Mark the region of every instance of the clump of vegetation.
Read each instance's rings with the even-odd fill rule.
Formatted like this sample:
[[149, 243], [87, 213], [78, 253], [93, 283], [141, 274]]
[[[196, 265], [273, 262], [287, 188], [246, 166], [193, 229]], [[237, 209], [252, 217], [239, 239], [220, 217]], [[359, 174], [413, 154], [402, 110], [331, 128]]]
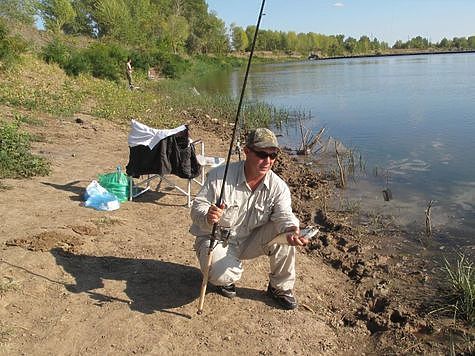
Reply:
[[11, 187], [6, 185], [2, 182], [0, 180], [0, 192], [3, 191], [11, 189]]
[[123, 220], [116, 218], [112, 218], [107, 216], [103, 216], [98, 219], [93, 221], [93, 222], [97, 227], [101, 228], [108, 227], [116, 225], [121, 225], [124, 223]]
[[471, 326], [475, 325], [475, 269], [472, 262], [470, 262], [464, 254], [460, 254], [455, 264], [452, 264], [445, 259], [443, 269], [447, 275], [450, 289], [449, 299], [450, 301], [450, 309], [453, 309], [455, 316], [461, 317], [468, 322]]
[[10, 277], [5, 276], [1, 279], [0, 280], [0, 295], [2, 295], [6, 292], [10, 290], [15, 290], [19, 289], [19, 282]]
[[31, 136], [27, 133], [20, 131], [19, 124], [15, 122], [11, 123], [2, 122], [0, 125], [0, 178], [26, 178], [39, 175], [41, 176], [48, 175], [50, 171], [50, 164], [44, 159], [34, 155], [30, 152], [31, 142]]
[[44, 122], [41, 120], [37, 118], [22, 114], [18, 113], [17, 112], [14, 116], [15, 121], [19, 123], [22, 123], [33, 126], [44, 126]]
[[[91, 44], [89, 47], [80, 49], [66, 43], [58, 37], [57, 37], [42, 49], [42, 58], [48, 63], [56, 63], [64, 70], [67, 75], [72, 75], [77, 76], [81, 74], [89, 74], [97, 78], [106, 79], [117, 82], [119, 82], [123, 77], [125, 70], [125, 63], [128, 56], [132, 59], [134, 70], [145, 73], [152, 67], [159, 71], [163, 77], [174, 78], [179, 78], [190, 69], [192, 64], [187, 60], [178, 55], [157, 48], [153, 48], [144, 50], [130, 50], [116, 43], [110, 42], [99, 42]], [[205, 59], [197, 59], [193, 62], [204, 63]]]
[[69, 46], [58, 38], [56, 38], [43, 49], [42, 57], [48, 63], [56, 63], [69, 75], [90, 74], [98, 78], [107, 79], [118, 82], [122, 76], [124, 65], [127, 55], [127, 51], [121, 47], [114, 44], [96, 43], [85, 49], [79, 49]]
[[11, 67], [20, 60], [20, 54], [26, 51], [27, 45], [24, 39], [19, 36], [8, 36], [8, 32], [9, 33], [7, 24], [0, 18], [0, 69], [7, 69]]

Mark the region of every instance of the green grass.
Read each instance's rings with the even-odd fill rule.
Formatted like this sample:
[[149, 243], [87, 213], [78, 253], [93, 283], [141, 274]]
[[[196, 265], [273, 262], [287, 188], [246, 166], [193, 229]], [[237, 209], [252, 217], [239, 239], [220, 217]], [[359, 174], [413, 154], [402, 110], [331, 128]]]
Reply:
[[[77, 112], [104, 119], [128, 126], [132, 118], [157, 128], [171, 128], [187, 122], [192, 116], [204, 120], [217, 119], [221, 122], [234, 122], [239, 100], [226, 95], [197, 93], [188, 80], [168, 80], [150, 81], [138, 72], [134, 78], [135, 84], [140, 89], [132, 91], [128, 90], [125, 77], [117, 82], [94, 78], [89, 75], [69, 76], [56, 64], [48, 64], [31, 54], [24, 54], [20, 64], [6, 71], [0, 73], [0, 104], [19, 109], [24, 114], [15, 114], [14, 123], [1, 123], [0, 178], [22, 178], [49, 174], [49, 166], [46, 161], [29, 153], [30, 141], [45, 141], [46, 137], [29, 135], [20, 131], [21, 125], [38, 126], [42, 124], [40, 120], [34, 118], [36, 113], [48, 114], [61, 118], [72, 118]], [[268, 104], [257, 102], [249, 102], [245, 100], [241, 110], [241, 118], [246, 129], [265, 126], [277, 126], [298, 118], [299, 114], [290, 110], [276, 108]], [[199, 71], [205, 73], [220, 66], [231, 67], [230, 63], [222, 63], [217, 59], [208, 63], [202, 62]]]
[[14, 119], [16, 122], [26, 124], [32, 126], [44, 126], [44, 122], [41, 120], [33, 117], [29, 115], [19, 114], [21, 113], [15, 113], [14, 115]]
[[464, 254], [460, 254], [456, 262], [452, 264], [446, 259], [444, 259], [444, 265], [443, 269], [447, 276], [450, 290], [448, 297], [449, 303], [449, 309], [453, 309], [455, 317], [459, 317], [467, 321], [471, 326], [475, 326], [475, 269], [473, 263]]
[[[233, 122], [237, 111], [237, 100], [226, 95], [211, 95], [203, 93], [196, 95], [189, 80], [174, 80], [148, 81], [145, 76], [138, 73], [134, 76], [135, 84], [141, 89], [133, 91], [127, 89], [125, 77], [119, 83], [111, 81], [94, 78], [89, 75], [69, 76], [56, 64], [48, 64], [29, 54], [23, 56], [22, 64], [0, 75], [0, 103], [13, 107], [50, 114], [60, 117], [71, 117], [76, 113], [80, 112], [113, 121], [126, 124], [133, 118], [156, 127], [169, 128], [183, 123], [183, 111], [202, 116], [206, 114], [219, 120]], [[245, 122], [245, 126], [250, 128], [259, 126], [280, 125], [299, 116], [295, 111], [280, 109], [261, 102], [245, 102], [240, 113]], [[214, 68], [220, 67], [213, 63]], [[211, 65], [206, 69], [210, 72]], [[207, 72], [202, 67], [200, 71]]]
[[[198, 96], [194, 91], [190, 83], [186, 81], [168, 81], [161, 84], [159, 91], [167, 93], [163, 100], [170, 112], [164, 114], [169, 116], [171, 112], [181, 112], [184, 110], [194, 115], [201, 115], [205, 113], [224, 122], [234, 122], [237, 111], [238, 104], [238, 100], [227, 95], [200, 93]], [[268, 104], [260, 102], [244, 103], [241, 107], [240, 119], [243, 120], [247, 128], [262, 127], [273, 125], [279, 126], [295, 117], [295, 113], [290, 110], [282, 109], [278, 109]]]
[[48, 162], [42, 158], [34, 155], [30, 151], [30, 146], [31, 136], [27, 133], [21, 131], [17, 122], [7, 123], [9, 122], [0, 122], [0, 178], [26, 178], [38, 175], [42, 176], [50, 174], [50, 166]]
[[69, 116], [78, 111], [85, 97], [84, 93], [76, 83], [76, 81], [69, 78], [55, 65], [47, 65], [43, 62], [29, 55], [23, 57], [23, 60], [21, 64], [3, 73], [0, 77], [0, 103], [25, 110], [45, 112], [60, 116]]

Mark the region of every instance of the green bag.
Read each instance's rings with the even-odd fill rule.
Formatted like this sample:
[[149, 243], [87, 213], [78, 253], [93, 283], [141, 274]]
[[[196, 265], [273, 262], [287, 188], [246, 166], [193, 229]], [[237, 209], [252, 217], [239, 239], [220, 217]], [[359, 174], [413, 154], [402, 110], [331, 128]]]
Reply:
[[98, 180], [100, 185], [106, 189], [110, 193], [114, 194], [121, 203], [127, 201], [129, 198], [129, 181], [128, 176], [121, 172], [121, 168], [119, 166], [116, 172], [99, 175], [99, 179]]

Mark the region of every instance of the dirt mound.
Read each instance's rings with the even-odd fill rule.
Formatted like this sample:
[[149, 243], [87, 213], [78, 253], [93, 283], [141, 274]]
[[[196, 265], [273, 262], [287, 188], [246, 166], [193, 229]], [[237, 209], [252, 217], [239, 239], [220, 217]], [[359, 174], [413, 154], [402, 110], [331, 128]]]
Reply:
[[79, 247], [83, 244], [79, 237], [66, 234], [62, 232], [52, 231], [46, 231], [39, 234], [33, 236], [29, 238], [17, 238], [6, 241], [5, 244], [8, 246], [17, 246], [32, 251], [39, 251], [46, 252], [58, 247], [63, 248], [68, 251], [77, 251]]

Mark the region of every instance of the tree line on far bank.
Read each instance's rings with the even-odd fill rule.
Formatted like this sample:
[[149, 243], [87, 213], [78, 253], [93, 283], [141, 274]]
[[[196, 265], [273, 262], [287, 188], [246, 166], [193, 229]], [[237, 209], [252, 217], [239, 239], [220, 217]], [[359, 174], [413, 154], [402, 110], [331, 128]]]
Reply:
[[[256, 50], [267, 51], [283, 51], [289, 53], [298, 53], [302, 54], [311, 53], [318, 53], [325, 57], [372, 54], [383, 53], [389, 53], [393, 50], [399, 50], [403, 49], [414, 50], [426, 50], [430, 49], [451, 50], [475, 50], [475, 36], [463, 37], [455, 37], [450, 40], [444, 37], [440, 42], [434, 43], [430, 42], [426, 37], [417, 36], [405, 42], [400, 40], [396, 41], [392, 47], [386, 42], [364, 35], [357, 39], [350, 37], [345, 38], [344, 34], [334, 35], [325, 35], [311, 32], [305, 33], [301, 33], [266, 30], [259, 30], [256, 46]], [[230, 29], [231, 33], [231, 43], [233, 50], [242, 51], [248, 51], [250, 48], [250, 42], [253, 37], [255, 30], [255, 26], [249, 26], [245, 29], [236, 25], [232, 24]]]

